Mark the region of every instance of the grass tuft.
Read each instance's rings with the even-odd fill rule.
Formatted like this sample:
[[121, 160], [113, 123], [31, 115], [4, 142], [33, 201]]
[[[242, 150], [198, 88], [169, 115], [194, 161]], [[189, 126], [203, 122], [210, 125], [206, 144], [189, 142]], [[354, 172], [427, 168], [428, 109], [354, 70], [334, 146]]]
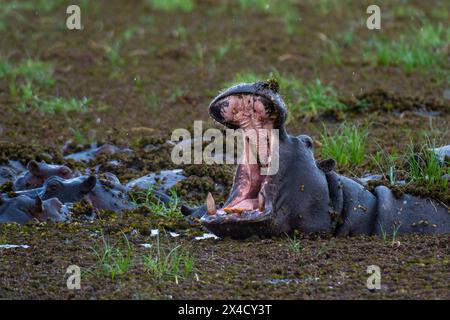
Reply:
[[102, 237], [102, 246], [99, 248], [93, 248], [94, 255], [98, 258], [98, 266], [100, 269], [100, 271], [110, 276], [113, 281], [117, 276], [128, 272], [133, 264], [133, 249], [128, 241], [127, 237], [124, 234], [125, 243], [125, 247], [117, 245], [112, 245]]
[[349, 165], [347, 164], [357, 165], [361, 164], [365, 159], [366, 144], [368, 135], [368, 127], [366, 126], [360, 128], [354, 125], [350, 126], [345, 123], [343, 123], [334, 135], [329, 134], [325, 128], [325, 134], [321, 135], [322, 146], [321, 151], [324, 158], [332, 157], [339, 165]]
[[442, 164], [433, 150], [435, 148], [435, 144], [428, 138], [426, 142], [423, 146], [415, 147], [414, 145], [410, 144], [408, 148], [407, 158], [408, 168], [408, 174], [411, 182], [417, 185], [425, 187], [429, 191], [437, 188], [446, 190], [449, 186], [449, 179], [443, 179], [443, 175], [450, 174], [450, 168]]
[[158, 281], [165, 280], [175, 280], [177, 283], [180, 278], [185, 278], [193, 272], [195, 264], [194, 258], [179, 245], [174, 247], [167, 246], [165, 247], [160, 244], [159, 235], [157, 235], [156, 245], [150, 248], [151, 252], [144, 256], [143, 257], [144, 268]]

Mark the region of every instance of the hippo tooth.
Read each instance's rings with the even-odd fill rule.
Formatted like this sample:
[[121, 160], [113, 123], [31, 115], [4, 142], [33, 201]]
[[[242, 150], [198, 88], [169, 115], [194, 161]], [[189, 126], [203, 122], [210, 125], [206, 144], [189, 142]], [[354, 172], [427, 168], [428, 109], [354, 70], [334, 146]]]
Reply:
[[215, 215], [216, 213], [216, 208], [215, 201], [211, 193], [209, 192], [207, 196], [206, 202], [207, 210], [207, 214], [210, 215]]
[[265, 210], [265, 200], [264, 195], [260, 192], [258, 195], [258, 210], [262, 212]]

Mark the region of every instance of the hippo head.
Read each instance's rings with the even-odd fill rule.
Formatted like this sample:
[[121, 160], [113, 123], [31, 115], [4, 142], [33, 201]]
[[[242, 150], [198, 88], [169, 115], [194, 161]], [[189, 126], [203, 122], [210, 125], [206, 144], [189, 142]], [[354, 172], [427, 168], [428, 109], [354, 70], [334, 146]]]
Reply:
[[27, 171], [20, 176], [14, 183], [14, 190], [26, 190], [41, 187], [46, 179], [52, 176], [56, 176], [60, 177], [64, 179], [69, 179], [74, 177], [74, 174], [70, 168], [65, 165], [52, 165], [48, 164], [43, 161], [39, 163], [33, 160], [31, 160], [27, 165]]
[[[329, 232], [331, 226], [328, 211], [328, 189], [324, 173], [315, 164], [312, 139], [307, 136], [294, 137], [287, 134], [284, 125], [287, 114], [286, 106], [279, 94], [276, 82], [270, 81], [236, 85], [223, 92], [210, 103], [209, 112], [212, 118], [229, 128], [243, 130], [243, 147], [242, 160], [237, 168], [230, 196], [222, 207], [217, 208], [214, 200], [209, 193], [200, 221], [207, 229], [219, 236], [229, 236], [235, 238], [245, 238], [253, 235], [268, 236], [289, 233], [296, 230], [306, 233]], [[250, 136], [246, 132], [257, 135], [256, 154], [246, 139]], [[249, 162], [251, 151], [256, 161]], [[271, 170], [277, 161], [276, 170]], [[265, 144], [264, 148], [258, 147]]]
[[40, 197], [32, 198], [25, 195], [20, 195], [20, 196], [7, 200], [6, 205], [0, 217], [0, 222], [14, 222], [22, 224], [26, 223], [31, 220], [35, 219], [41, 222], [48, 221], [55, 221], [55, 222], [67, 220], [68, 210], [57, 198], [53, 198], [43, 201]]
[[85, 195], [87, 195], [96, 185], [97, 181], [96, 177], [92, 176], [82, 176], [66, 180], [60, 177], [56, 176], [52, 176], [45, 181], [43, 188], [42, 195], [42, 199], [47, 200], [45, 199], [55, 198], [59, 199], [63, 203], [69, 203], [81, 201]]

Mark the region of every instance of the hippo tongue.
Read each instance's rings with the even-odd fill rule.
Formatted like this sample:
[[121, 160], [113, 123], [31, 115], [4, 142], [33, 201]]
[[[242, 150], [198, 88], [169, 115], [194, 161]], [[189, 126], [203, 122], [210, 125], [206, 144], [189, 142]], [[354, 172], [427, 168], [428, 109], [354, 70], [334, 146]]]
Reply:
[[229, 206], [225, 208], [224, 209], [225, 212], [229, 211], [233, 211], [229, 209], [241, 209], [245, 211], [251, 211], [257, 208], [258, 208], [258, 199], [245, 199], [236, 204], [232, 206]]

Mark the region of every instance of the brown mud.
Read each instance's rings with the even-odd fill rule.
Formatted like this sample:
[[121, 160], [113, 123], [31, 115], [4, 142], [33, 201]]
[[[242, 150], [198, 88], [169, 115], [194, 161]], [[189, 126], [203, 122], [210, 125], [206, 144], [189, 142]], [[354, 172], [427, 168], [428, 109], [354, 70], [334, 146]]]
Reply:
[[[0, 33], [0, 56], [15, 62], [31, 57], [50, 63], [54, 66], [55, 85], [47, 93], [66, 98], [87, 96], [92, 100], [87, 112], [44, 114], [34, 109], [18, 111], [17, 102], [8, 94], [8, 79], [0, 78], [0, 165], [15, 159], [25, 165], [30, 160], [64, 163], [81, 170], [98, 166], [100, 172], [113, 172], [124, 183], [152, 172], [177, 168], [170, 159], [171, 145], [166, 142], [174, 128], [192, 129], [194, 120], [204, 120], [204, 129], [218, 126], [207, 116], [207, 105], [217, 92], [239, 72], [269, 73], [274, 69], [307, 82], [320, 78], [322, 82], [333, 86], [351, 110], [327, 114], [314, 120], [300, 115], [287, 125], [291, 134], [309, 134], [318, 143], [325, 128], [332, 133], [343, 121], [357, 125], [370, 124], [367, 154], [380, 152], [403, 154], [409, 143], [422, 141], [425, 135], [432, 134], [438, 144], [450, 144], [450, 105], [442, 96], [448, 85], [434, 74], [415, 71], [407, 73], [397, 66], [373, 66], [362, 62], [357, 41], [346, 49], [342, 65], [329, 65], [322, 61], [323, 35], [330, 37], [338, 30], [352, 29], [361, 40], [370, 39], [373, 34], [365, 28], [365, 2], [345, 1], [344, 7], [323, 15], [308, 0], [294, 5], [302, 17], [293, 34], [287, 34], [281, 19], [268, 12], [255, 9], [241, 10], [237, 5], [223, 6], [227, 1], [196, 0], [195, 10], [189, 13], [156, 11], [141, 1], [113, 1], [90, 1], [84, 16], [84, 31], [70, 32], [59, 26], [65, 20], [65, 6], [61, 5], [51, 12], [21, 12], [26, 19], [21, 22], [12, 16], [6, 20], [10, 28]], [[76, 222], [55, 224], [0, 225], [0, 244], [27, 244], [30, 248], [0, 249], [0, 298], [15, 299], [120, 299], [206, 299], [211, 298], [366, 299], [449, 299], [450, 244], [448, 235], [412, 235], [395, 238], [365, 237], [299, 239], [299, 250], [294, 249], [290, 239], [209, 240], [193, 240], [204, 232], [198, 225], [190, 225], [180, 218], [162, 218], [146, 206], [120, 215], [104, 212], [93, 222], [77, 218], [91, 209], [84, 202], [74, 207]], [[148, 250], [139, 244], [155, 242], [151, 229], [160, 229], [162, 243], [183, 246], [195, 259], [194, 272], [177, 282], [173, 279], [157, 280], [143, 268], [142, 257]], [[225, 201], [232, 183], [234, 166], [182, 165], [187, 178], [175, 186], [178, 195], [193, 204], [203, 202], [210, 191], [218, 202]], [[102, 246], [104, 239], [120, 245], [126, 235], [133, 250], [133, 262], [130, 270], [114, 279], [102, 272], [93, 250]], [[93, 142], [114, 144], [132, 149], [132, 153], [105, 154], [86, 164], [64, 159], [62, 149], [68, 140], [74, 141], [69, 147], [70, 152], [84, 150]], [[355, 178], [367, 173], [379, 173], [379, 168], [367, 159], [360, 165], [338, 166], [339, 173]], [[416, 18], [399, 18], [387, 21], [383, 28], [384, 35], [396, 37], [400, 31], [419, 24]], [[106, 49], [126, 30], [137, 30], [130, 40], [123, 43], [119, 51], [121, 61], [114, 63], [108, 59]], [[82, 290], [67, 290], [65, 269], [74, 264], [82, 267]], [[382, 273], [382, 290], [370, 291], [366, 286], [369, 265], [379, 265]], [[441, 1], [410, 1], [409, 5], [426, 13], [432, 21], [446, 22], [431, 15], [433, 9], [442, 5]], [[448, 204], [448, 194], [435, 193], [412, 186], [398, 191], [437, 197]], [[227, 40], [234, 44], [222, 60], [216, 53]], [[2, 192], [11, 191], [11, 184], [0, 186]], [[316, 158], [322, 159], [321, 148], [316, 147]], [[179, 237], [173, 238], [166, 232], [177, 232]], [[394, 5], [388, 2], [385, 9], [390, 10]]]

